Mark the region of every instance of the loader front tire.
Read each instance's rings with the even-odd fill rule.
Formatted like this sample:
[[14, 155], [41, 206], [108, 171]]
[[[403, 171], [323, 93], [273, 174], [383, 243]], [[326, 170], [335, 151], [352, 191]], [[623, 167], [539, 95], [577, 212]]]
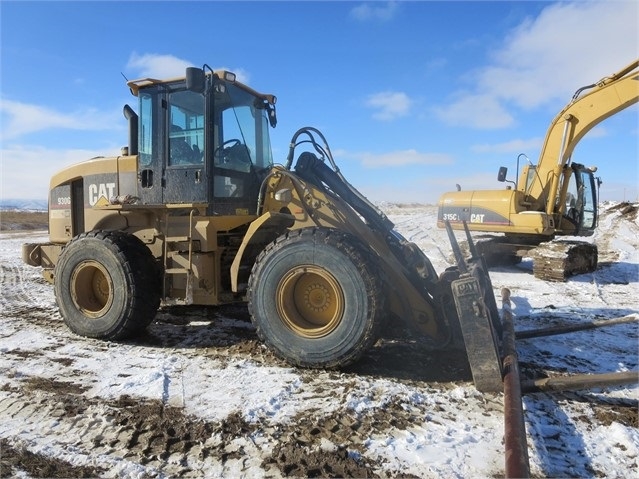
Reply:
[[88, 337], [109, 340], [121, 340], [135, 336], [147, 327], [156, 315], [160, 300], [159, 279], [153, 258], [150, 252], [136, 236], [121, 232], [92, 231], [77, 236], [64, 248], [54, 272], [54, 287], [57, 303], [64, 321], [71, 330], [77, 334]]
[[266, 248], [257, 259], [249, 279], [248, 298], [249, 311], [259, 337], [280, 356], [292, 364], [304, 367], [329, 368], [342, 367], [356, 360], [377, 340], [383, 319], [384, 303], [382, 284], [374, 256], [364, 244], [348, 233], [326, 228], [306, 228], [286, 233]]

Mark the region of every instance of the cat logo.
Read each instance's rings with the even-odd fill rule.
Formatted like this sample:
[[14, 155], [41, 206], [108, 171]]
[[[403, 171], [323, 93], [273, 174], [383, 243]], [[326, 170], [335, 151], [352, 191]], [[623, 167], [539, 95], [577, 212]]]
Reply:
[[98, 206], [109, 204], [109, 198], [115, 196], [115, 183], [100, 183], [98, 184], [90, 184], [88, 188], [88, 197], [90, 207], [96, 206], [99, 202], [100, 203]]

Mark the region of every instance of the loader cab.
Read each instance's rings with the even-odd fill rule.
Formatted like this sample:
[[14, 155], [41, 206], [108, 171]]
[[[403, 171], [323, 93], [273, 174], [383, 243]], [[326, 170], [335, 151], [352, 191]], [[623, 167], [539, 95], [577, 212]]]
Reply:
[[142, 204], [207, 204], [207, 215], [246, 215], [255, 213], [260, 184], [263, 178], [272, 165], [269, 124], [274, 125], [274, 109], [268, 101], [273, 97], [260, 94], [235, 81], [235, 76], [228, 72], [211, 72], [205, 75], [202, 69], [197, 69], [196, 76], [187, 73], [186, 78], [164, 81], [146, 79], [128, 83], [139, 99], [138, 138], [138, 195]]

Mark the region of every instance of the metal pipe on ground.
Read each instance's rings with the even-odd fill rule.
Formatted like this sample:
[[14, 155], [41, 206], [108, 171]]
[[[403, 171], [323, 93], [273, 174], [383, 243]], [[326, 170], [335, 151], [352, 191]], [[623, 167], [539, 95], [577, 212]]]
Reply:
[[[566, 391], [618, 386], [639, 383], [639, 374], [636, 370], [623, 372], [592, 374], [577, 374], [569, 376], [542, 378], [523, 381], [521, 385], [522, 394], [538, 392]], [[515, 340], [530, 339], [554, 335], [558, 335], [635, 322], [639, 321], [639, 314], [635, 313], [626, 316], [577, 324], [569, 324], [557, 325], [552, 327], [521, 331], [515, 332]]]
[[569, 376], [544, 378], [521, 382], [522, 394], [537, 392], [578, 390], [607, 387], [611, 387], [639, 383], [639, 373], [635, 371], [595, 374], [581, 374]]
[[527, 446], [525, 425], [523, 411], [519, 369], [515, 341], [515, 336], [510, 299], [510, 290], [503, 288], [501, 292], [502, 298], [503, 346], [504, 358], [503, 362], [504, 408], [505, 474], [506, 478], [530, 478], [529, 460]]
[[568, 333], [605, 327], [621, 324], [625, 324], [639, 321], [639, 314], [635, 314], [604, 320], [594, 321], [586, 323], [560, 325], [552, 327], [529, 330], [525, 330], [516, 332], [516, 339], [526, 339], [554, 335], [566, 334]]

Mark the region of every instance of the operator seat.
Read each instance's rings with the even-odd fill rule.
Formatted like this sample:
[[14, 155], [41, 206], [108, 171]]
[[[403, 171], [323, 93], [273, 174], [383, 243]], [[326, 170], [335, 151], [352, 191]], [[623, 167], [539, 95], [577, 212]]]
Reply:
[[175, 133], [179, 133], [184, 131], [180, 126], [172, 124], [171, 127], [171, 134], [169, 140], [169, 148], [170, 152], [169, 165], [185, 165], [197, 163], [201, 161], [201, 155], [198, 147], [196, 151], [189, 145], [183, 135], [174, 135]]

